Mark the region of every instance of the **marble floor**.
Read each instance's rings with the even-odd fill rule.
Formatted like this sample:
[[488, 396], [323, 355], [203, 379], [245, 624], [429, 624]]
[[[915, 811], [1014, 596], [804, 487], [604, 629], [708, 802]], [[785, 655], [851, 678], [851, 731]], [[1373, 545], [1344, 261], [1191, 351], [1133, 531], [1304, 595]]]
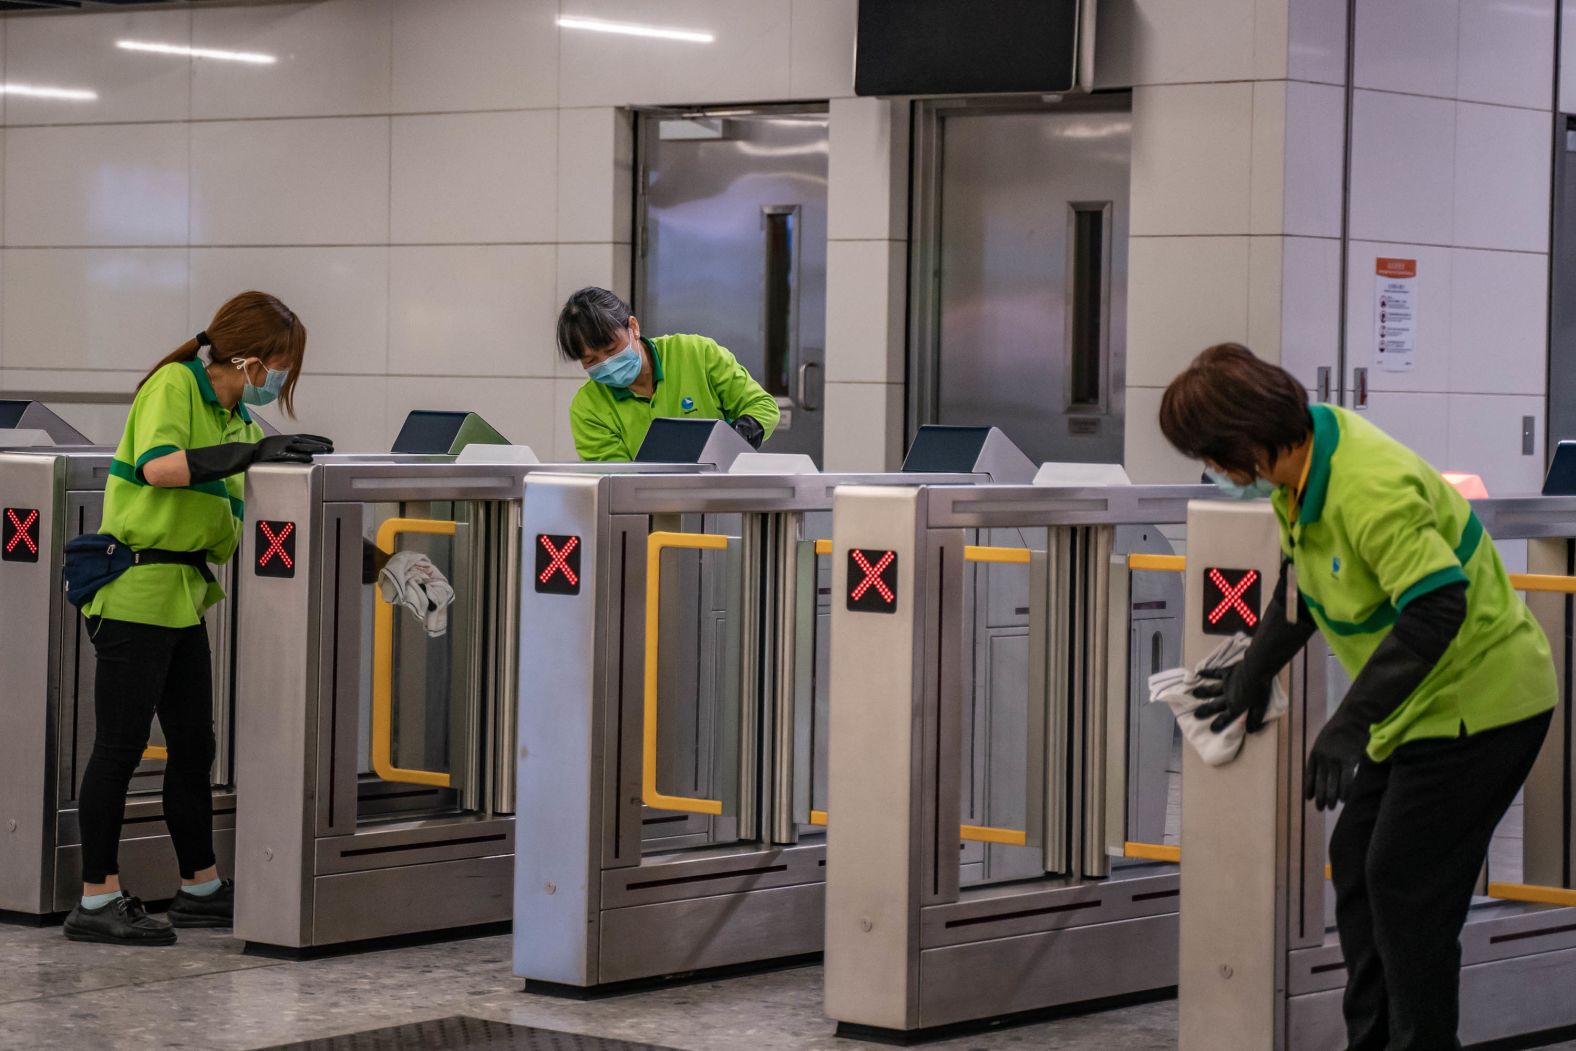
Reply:
[[[235, 1051], [455, 1015], [463, 1015], [697, 1051], [870, 1051], [872, 1045], [837, 1039], [821, 1011], [821, 970], [814, 966], [670, 987], [587, 1002], [524, 994], [510, 971], [508, 936], [491, 936], [302, 961], [287, 961], [244, 955], [226, 932], [183, 931], [176, 947], [136, 950], [69, 943], [57, 927], [0, 926], [0, 1049], [99, 1049], [129, 1051], [166, 1048]], [[1010, 1051], [1120, 1048], [1124, 1051], [1157, 1051], [1175, 1046], [1176, 1004], [1168, 1001], [926, 1044], [935, 1051]], [[1553, 1046], [1576, 1051], [1576, 1042]]]

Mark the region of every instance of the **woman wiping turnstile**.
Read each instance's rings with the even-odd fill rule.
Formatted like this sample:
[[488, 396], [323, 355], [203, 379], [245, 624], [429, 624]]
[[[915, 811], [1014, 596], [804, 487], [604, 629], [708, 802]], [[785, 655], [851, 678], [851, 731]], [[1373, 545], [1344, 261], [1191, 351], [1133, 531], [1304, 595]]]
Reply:
[[1494, 547], [1467, 503], [1432, 467], [1354, 412], [1309, 403], [1297, 379], [1233, 343], [1207, 349], [1164, 393], [1160, 427], [1177, 450], [1204, 462], [1216, 484], [1236, 498], [1270, 497], [1279, 524], [1285, 561], [1279, 583], [1245, 658], [1221, 679], [1215, 699], [1195, 711], [1218, 731], [1244, 717], [1250, 730], [1260, 727], [1274, 677], [1318, 629], [1354, 682], [1312, 744], [1306, 761], [1305, 794], [1321, 810], [1344, 804], [1329, 846], [1341, 946], [1349, 976], [1343, 1006], [1351, 1050], [1432, 1051], [1457, 1047], [1460, 935], [1493, 833], [1534, 764], [1556, 702], [1555, 672], [1544, 633], [1514, 590]]
[[[292, 396], [303, 362], [307, 332], [295, 314], [273, 296], [248, 291], [223, 304], [207, 328], [159, 363], [140, 384], [106, 482], [102, 533], [79, 539], [67, 547], [67, 595], [81, 607], [96, 654], [95, 739], [79, 792], [84, 897], [64, 923], [71, 940], [158, 945], [175, 942], [174, 926], [230, 926], [234, 888], [218, 876], [213, 849], [210, 772], [215, 753], [210, 652], [203, 614], [224, 596], [208, 565], [226, 563], [238, 548], [245, 469], [257, 462], [306, 462], [333, 449], [328, 440], [308, 435], [264, 436], [247, 408], [277, 401], [293, 416]], [[170, 923], [153, 918], [119, 886], [117, 855], [129, 781], [147, 745], [154, 715], [158, 714], [168, 753], [163, 778], [164, 815], [180, 868], [182, 886], [170, 908]], [[206, 346], [209, 363], [197, 360]]]

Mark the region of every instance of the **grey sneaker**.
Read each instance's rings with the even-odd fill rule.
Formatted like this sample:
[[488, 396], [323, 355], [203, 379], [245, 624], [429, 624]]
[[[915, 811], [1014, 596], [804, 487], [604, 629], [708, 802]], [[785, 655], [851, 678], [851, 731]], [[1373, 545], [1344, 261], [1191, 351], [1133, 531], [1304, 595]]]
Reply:
[[96, 909], [85, 908], [79, 903], [65, 920], [64, 931], [68, 939], [75, 941], [127, 945], [167, 946], [176, 943], [176, 933], [170, 924], [149, 916], [138, 897], [124, 895]]
[[224, 879], [220, 888], [206, 896], [191, 895], [182, 888], [171, 902], [167, 914], [168, 921], [176, 928], [227, 928], [233, 926], [234, 898], [234, 885], [232, 880]]

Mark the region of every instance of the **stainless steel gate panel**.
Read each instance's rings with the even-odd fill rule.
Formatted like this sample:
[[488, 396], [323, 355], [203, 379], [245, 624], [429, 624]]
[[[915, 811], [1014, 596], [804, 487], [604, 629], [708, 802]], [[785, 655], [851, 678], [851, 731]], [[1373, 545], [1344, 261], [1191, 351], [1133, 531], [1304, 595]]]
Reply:
[[[901, 1032], [1167, 987], [1174, 983], [1178, 883], [1174, 867], [1152, 864], [1112, 868], [1109, 853], [1129, 829], [1128, 775], [1165, 778], [1164, 764], [1146, 770], [1131, 757], [1143, 733], [1129, 672], [1132, 591], [1117, 553], [1143, 543], [1143, 526], [1182, 520], [1188, 497], [1207, 495], [1200, 487], [1059, 488], [1022, 485], [885, 491], [849, 487], [837, 494], [833, 574], [845, 572], [837, 555], [854, 548], [895, 551], [900, 569], [896, 614], [883, 618], [833, 605], [833, 689], [860, 698], [858, 706], [832, 706], [831, 791], [834, 813], [828, 836], [827, 1012], [841, 1023]], [[958, 789], [972, 756], [966, 732], [982, 702], [988, 713], [988, 828], [970, 828]], [[991, 869], [1023, 878], [970, 886], [968, 858], [959, 864], [959, 839], [989, 841]], [[982, 565], [1025, 582], [1009, 610], [992, 577], [989, 597], [974, 600]], [[834, 575], [833, 596], [849, 582]]]
[[[909, 476], [760, 475], [561, 477], [539, 474], [526, 490], [522, 530], [528, 547], [540, 536], [577, 538], [583, 552], [579, 595], [526, 594], [520, 619], [522, 667], [533, 652], [548, 651], [558, 658], [538, 676], [521, 677], [519, 812], [544, 816], [518, 825], [515, 969], [528, 980], [581, 987], [811, 951], [820, 944], [819, 924], [800, 913], [819, 901], [823, 864], [820, 811], [814, 805], [815, 739], [825, 740], [825, 694], [797, 677], [811, 674], [827, 648], [812, 624], [829, 604], [821, 589], [828, 559], [814, 555], [837, 485], [858, 482], [898, 485], [935, 480], [957, 484], [977, 480], [969, 475]], [[687, 603], [712, 615], [727, 612], [730, 647], [740, 648], [735, 723], [718, 713], [718, 726], [738, 732], [738, 774], [721, 761], [711, 797], [672, 804], [675, 747], [693, 765], [693, 750], [711, 746], [711, 734], [670, 737], [663, 732], [673, 689], [699, 690], [699, 682], [661, 674], [670, 614]], [[675, 528], [720, 558], [738, 536], [741, 585], [721, 602], [711, 585], [679, 585], [670, 565]], [[690, 812], [716, 823], [710, 836], [671, 841], [654, 853], [641, 835], [651, 818]], [[659, 713], [651, 743], [653, 780], [646, 781], [648, 703]], [[649, 565], [654, 543], [668, 554], [660, 568]], [[726, 666], [722, 656], [705, 656], [708, 673]], [[663, 588], [653, 601], [647, 582]], [[647, 666], [655, 691], [648, 702]]]
[[[277, 791], [242, 800], [237, 815], [237, 937], [265, 944], [300, 947], [507, 920], [515, 833], [513, 775], [499, 761], [498, 733], [513, 735], [519, 660], [516, 612], [527, 567], [521, 560], [519, 504], [530, 474], [542, 470], [591, 473], [694, 471], [677, 465], [462, 465], [443, 457], [324, 457], [308, 467], [260, 467], [249, 474], [239, 653], [239, 778], [277, 785]], [[364, 572], [372, 540], [384, 553], [400, 548], [425, 553], [456, 589], [446, 634], [431, 639], [414, 619], [374, 597]], [[276, 536], [288, 525], [296, 546], [292, 573], [281, 577], [262, 573], [269, 556], [257, 543], [265, 525]], [[298, 660], [280, 661], [279, 653], [301, 653]]]

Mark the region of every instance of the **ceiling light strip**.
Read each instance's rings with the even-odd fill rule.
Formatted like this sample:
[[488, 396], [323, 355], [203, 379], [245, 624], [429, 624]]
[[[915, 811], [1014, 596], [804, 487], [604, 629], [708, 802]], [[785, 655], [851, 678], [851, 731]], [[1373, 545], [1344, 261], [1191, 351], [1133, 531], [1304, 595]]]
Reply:
[[562, 28], [698, 43], [712, 43], [715, 39], [713, 34], [706, 32], [615, 22], [572, 16], [562, 16], [557, 19], [557, 25]]

